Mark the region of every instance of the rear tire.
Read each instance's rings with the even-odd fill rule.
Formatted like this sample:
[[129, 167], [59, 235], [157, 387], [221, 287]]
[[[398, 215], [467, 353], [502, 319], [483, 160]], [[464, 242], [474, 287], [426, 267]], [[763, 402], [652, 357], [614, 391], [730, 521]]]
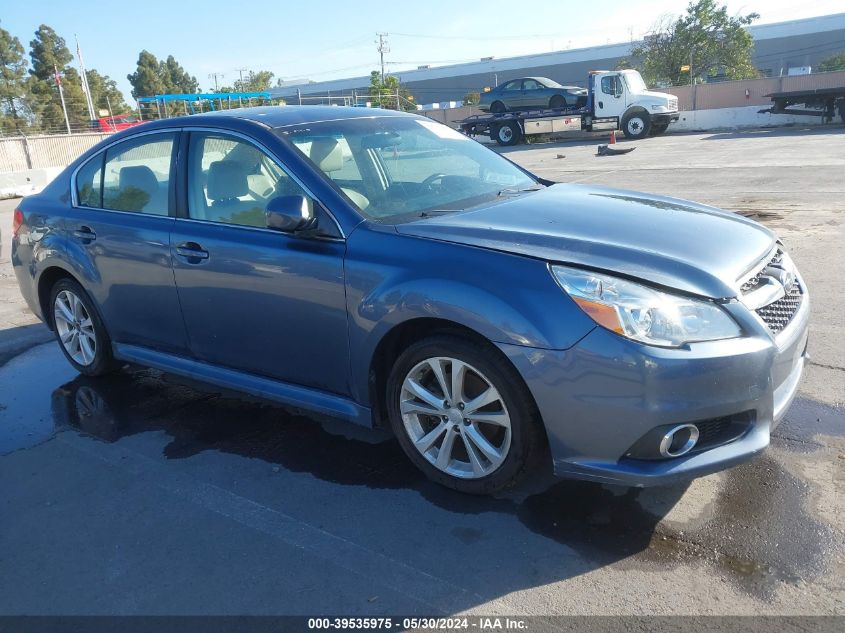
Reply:
[[[485, 344], [449, 335], [439, 335], [422, 340], [407, 348], [396, 361], [387, 382], [387, 411], [392, 428], [402, 448], [411, 461], [432, 481], [459, 491], [472, 494], [489, 494], [515, 485], [525, 476], [534, 460], [541, 456], [544, 437], [534, 401], [516, 370]], [[473, 402], [482, 404], [473, 408]]]
[[491, 104], [490, 108], [490, 112], [494, 114], [499, 114], [503, 113], [507, 111], [507, 109], [503, 102], [500, 101], [496, 101]]
[[517, 121], [505, 121], [493, 129], [493, 137], [499, 145], [506, 146], [516, 145], [522, 138], [522, 130]]
[[626, 138], [634, 140], [644, 138], [649, 134], [652, 125], [649, 114], [644, 110], [637, 109], [625, 115], [622, 120], [622, 131]]
[[117, 365], [112, 354], [111, 341], [91, 299], [79, 283], [69, 278], [64, 278], [55, 283], [50, 292], [49, 314], [55, 335], [60, 348], [69, 362], [79, 373], [89, 376], [100, 376], [116, 369]]

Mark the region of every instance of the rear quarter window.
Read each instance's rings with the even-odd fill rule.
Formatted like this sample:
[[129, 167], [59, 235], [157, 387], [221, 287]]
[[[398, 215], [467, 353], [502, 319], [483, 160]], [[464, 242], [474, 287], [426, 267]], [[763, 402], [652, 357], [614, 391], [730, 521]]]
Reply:
[[78, 206], [97, 208], [102, 208], [102, 171], [104, 154], [100, 153], [82, 166], [77, 173], [75, 183]]

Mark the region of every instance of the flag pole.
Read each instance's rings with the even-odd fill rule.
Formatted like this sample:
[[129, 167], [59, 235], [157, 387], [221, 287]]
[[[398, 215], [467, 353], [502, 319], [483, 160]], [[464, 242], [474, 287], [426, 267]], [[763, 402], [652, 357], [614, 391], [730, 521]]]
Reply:
[[68, 135], [71, 135], [71, 129], [70, 125], [65, 101], [60, 77], [59, 72], [55, 64], [54, 65], [54, 78], [59, 92], [60, 98]]
[[86, 100], [89, 113], [89, 119], [93, 121], [96, 118], [89, 84], [79, 43], [78, 37], [75, 33], [76, 47], [76, 51], [80, 69], [82, 89], [86, 97]]

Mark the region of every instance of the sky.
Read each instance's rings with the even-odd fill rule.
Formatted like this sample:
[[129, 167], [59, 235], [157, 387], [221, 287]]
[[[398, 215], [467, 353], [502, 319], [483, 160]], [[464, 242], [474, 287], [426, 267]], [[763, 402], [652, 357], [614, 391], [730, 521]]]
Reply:
[[[213, 73], [217, 73], [219, 85], [231, 85], [238, 77], [238, 69], [269, 70], [284, 80], [304, 78], [322, 80], [365, 75], [379, 66], [376, 32], [388, 32], [387, 69], [396, 71], [428, 64], [435, 66], [477, 60], [485, 56], [506, 57], [640, 39], [661, 16], [682, 14], [689, 0], [591, 0], [584, 2], [552, 0], [533, 4], [535, 10], [517, 0], [430, 0], [379, 2], [368, 0], [313, 0], [309, 2], [251, 0], [242, 4], [231, 0], [146, 0], [138, 2], [37, 1], [19, 2], [7, 0], [0, 14], [0, 25], [20, 39], [27, 51], [35, 30], [43, 23], [53, 27], [75, 53], [74, 35], [78, 36], [86, 65], [114, 78], [129, 101], [131, 88], [125, 76], [134, 71], [139, 52], [145, 48], [161, 59], [171, 54], [199, 81], [202, 89], [214, 89]], [[731, 14], [760, 13], [757, 25], [842, 12], [842, 0], [725, 0]], [[536, 10], [536, 19], [524, 16]]]

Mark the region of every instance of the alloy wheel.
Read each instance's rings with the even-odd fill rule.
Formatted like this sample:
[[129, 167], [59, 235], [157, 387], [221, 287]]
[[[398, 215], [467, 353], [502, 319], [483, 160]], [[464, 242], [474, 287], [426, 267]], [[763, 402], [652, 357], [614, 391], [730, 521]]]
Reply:
[[474, 367], [458, 359], [447, 357], [433, 357], [420, 362], [409, 371], [403, 382], [400, 394], [400, 411], [404, 427], [412, 443], [422, 456], [439, 470], [453, 476], [465, 479], [477, 479], [491, 474], [504, 462], [510, 449], [512, 433], [510, 416], [503, 398], [492, 382]]
[[97, 341], [93, 322], [90, 315], [82, 302], [76, 294], [68, 290], [63, 290], [56, 295], [54, 306], [54, 322], [61, 343], [68, 355], [77, 363], [82, 366], [87, 366], [93, 363], [97, 352]]

